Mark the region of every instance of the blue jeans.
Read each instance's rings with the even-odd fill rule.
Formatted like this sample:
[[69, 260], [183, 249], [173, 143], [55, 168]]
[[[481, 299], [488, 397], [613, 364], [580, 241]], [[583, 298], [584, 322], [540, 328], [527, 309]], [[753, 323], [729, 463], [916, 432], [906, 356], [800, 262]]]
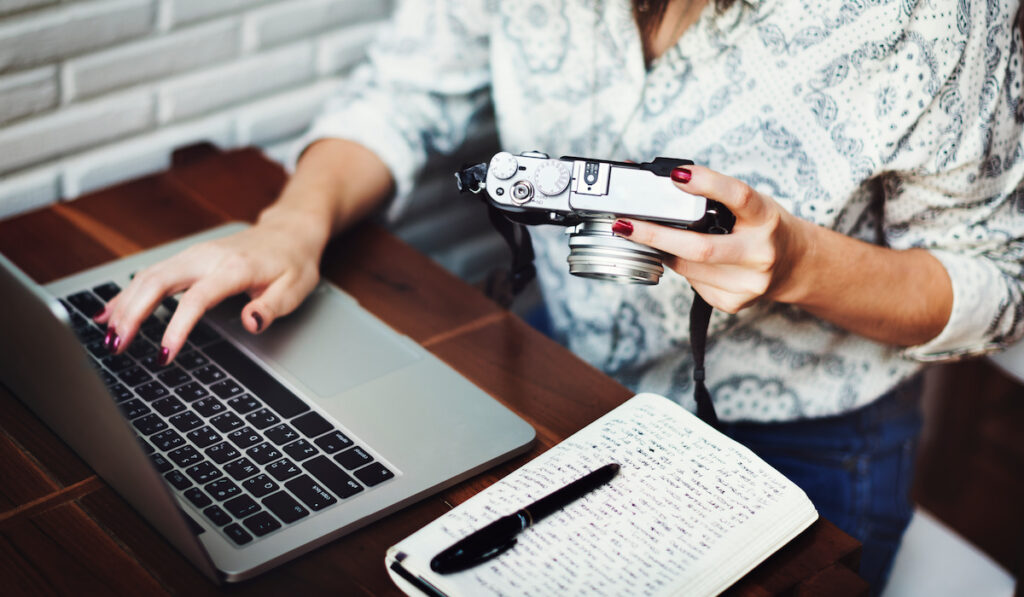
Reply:
[[804, 490], [822, 516], [863, 543], [860, 573], [871, 585], [874, 593], [880, 593], [887, 578], [895, 552], [912, 513], [912, 505], [909, 496], [917, 443], [922, 423], [920, 409], [921, 379], [917, 378], [898, 387], [869, 405], [845, 415], [777, 424], [727, 423], [722, 426], [725, 433], [748, 447]]

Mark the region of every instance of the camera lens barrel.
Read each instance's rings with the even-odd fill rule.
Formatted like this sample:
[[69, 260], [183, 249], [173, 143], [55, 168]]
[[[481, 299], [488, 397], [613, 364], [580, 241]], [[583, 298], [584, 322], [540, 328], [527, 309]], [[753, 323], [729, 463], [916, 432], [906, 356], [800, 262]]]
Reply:
[[607, 280], [622, 283], [653, 285], [657, 284], [664, 272], [661, 252], [617, 236], [612, 233], [613, 217], [588, 219], [578, 225], [570, 235], [569, 243], [570, 253], [567, 260], [571, 274], [586, 278]]

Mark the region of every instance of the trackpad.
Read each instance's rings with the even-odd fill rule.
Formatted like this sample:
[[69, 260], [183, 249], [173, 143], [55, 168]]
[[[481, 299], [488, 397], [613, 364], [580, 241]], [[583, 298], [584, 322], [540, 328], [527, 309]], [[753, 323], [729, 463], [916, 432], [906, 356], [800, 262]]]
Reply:
[[243, 329], [238, 315], [247, 300], [241, 296], [225, 302], [212, 313], [217, 323], [228, 328], [240, 340], [257, 354], [281, 367], [321, 397], [330, 397], [409, 365], [421, 358], [400, 335], [360, 307], [356, 302], [322, 282], [297, 311], [286, 317], [278, 319], [262, 334], [253, 336]]

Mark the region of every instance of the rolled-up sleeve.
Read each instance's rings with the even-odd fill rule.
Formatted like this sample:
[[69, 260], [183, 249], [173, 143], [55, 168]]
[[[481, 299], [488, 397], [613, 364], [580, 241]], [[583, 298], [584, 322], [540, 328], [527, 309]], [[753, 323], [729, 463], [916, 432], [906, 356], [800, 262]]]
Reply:
[[995, 351], [1012, 343], [1024, 335], [1024, 181], [1024, 106], [1022, 96], [1020, 37], [1014, 35], [1014, 11], [990, 6], [959, 7], [950, 28], [959, 27], [964, 39], [926, 46], [940, 63], [943, 55], [955, 57], [944, 81], [920, 112], [912, 128], [894, 141], [894, 165], [904, 164], [888, 179], [883, 227], [886, 243], [897, 249], [922, 248], [930, 251], [944, 266], [953, 287], [953, 307], [944, 329], [929, 342], [903, 350], [904, 357], [925, 361], [950, 359]]
[[356, 68], [326, 105], [322, 113], [295, 145], [290, 164], [293, 168], [303, 150], [318, 139], [333, 138], [355, 141], [375, 153], [390, 170], [395, 182], [395, 197], [389, 211], [393, 216], [401, 210], [417, 175], [431, 152], [449, 153], [458, 148], [474, 125], [490, 107], [489, 20], [484, 0], [445, 1], [441, 0], [411, 0], [399, 3], [388, 23], [384, 25], [368, 48], [366, 60]]

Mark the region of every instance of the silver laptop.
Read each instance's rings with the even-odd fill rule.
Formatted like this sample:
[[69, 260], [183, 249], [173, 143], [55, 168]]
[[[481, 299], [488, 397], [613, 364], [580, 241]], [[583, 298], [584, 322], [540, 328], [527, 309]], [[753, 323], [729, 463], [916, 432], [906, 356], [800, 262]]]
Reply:
[[103, 333], [89, 317], [139, 270], [192, 244], [235, 232], [245, 225], [231, 224], [77, 274], [41, 288], [0, 255], [0, 338], [0, 379], [210, 579], [229, 582], [244, 580], [526, 450], [536, 436], [532, 427], [413, 341], [391, 329], [334, 286], [323, 282], [294, 314], [276, 321], [265, 333], [254, 337], [240, 327], [240, 304], [229, 301], [208, 314], [174, 363], [161, 368], [154, 355], [174, 301], [169, 298], [146, 323], [128, 351], [116, 358], [102, 349]]

